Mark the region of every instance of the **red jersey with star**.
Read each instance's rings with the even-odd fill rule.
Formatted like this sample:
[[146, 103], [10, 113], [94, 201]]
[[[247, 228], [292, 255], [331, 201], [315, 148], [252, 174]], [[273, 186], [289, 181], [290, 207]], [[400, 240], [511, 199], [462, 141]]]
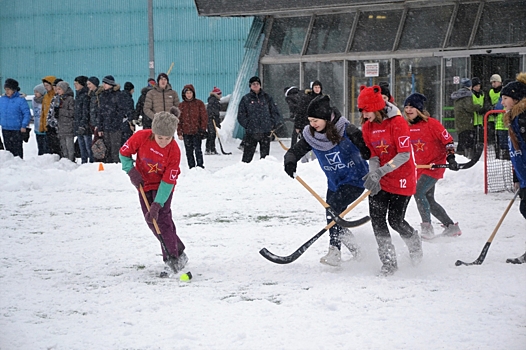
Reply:
[[[430, 117], [427, 122], [422, 120], [410, 126], [411, 142], [412, 142], [416, 164], [420, 165], [435, 164], [446, 164], [446, 145], [453, 142], [453, 138], [439, 121]], [[424, 174], [437, 179], [442, 179], [446, 168], [433, 168], [431, 169], [417, 169], [417, 179]]]
[[367, 121], [362, 127], [363, 138], [371, 151], [371, 157], [376, 156], [380, 159], [380, 166], [385, 165], [399, 153], [406, 152], [410, 152], [410, 159], [392, 172], [388, 173], [381, 178], [380, 183], [382, 190], [390, 193], [408, 196], [413, 195], [416, 191], [416, 174], [408, 124], [402, 116], [397, 116], [385, 119], [381, 123], [371, 122]]
[[137, 154], [135, 166], [141, 175], [144, 181], [144, 191], [157, 190], [160, 184], [161, 180], [169, 184], [175, 185], [180, 171], [180, 161], [181, 153], [178, 145], [173, 139], [165, 148], [161, 148], [153, 138], [152, 129], [147, 129], [135, 132], [121, 148], [120, 152], [123, 156], [132, 157], [132, 155]]

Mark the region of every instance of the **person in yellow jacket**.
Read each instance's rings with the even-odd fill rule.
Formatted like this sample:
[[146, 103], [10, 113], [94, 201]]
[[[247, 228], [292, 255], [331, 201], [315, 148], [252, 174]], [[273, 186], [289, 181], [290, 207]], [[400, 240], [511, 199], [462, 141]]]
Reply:
[[[493, 74], [490, 79], [490, 81], [492, 88], [488, 92], [488, 97], [489, 95], [491, 109], [496, 109], [499, 101], [502, 87], [502, 77], [498, 74]], [[488, 143], [492, 144], [495, 142], [496, 126], [498, 119], [502, 124], [502, 114], [497, 115], [493, 115], [488, 117]]]
[[45, 140], [45, 145], [46, 153], [50, 153], [48, 142], [47, 131], [48, 133], [47, 126], [47, 118], [52, 99], [55, 95], [55, 91], [53, 87], [53, 84], [56, 79], [56, 76], [49, 75], [42, 78], [42, 82], [46, 90], [46, 94], [44, 96], [42, 100], [42, 104], [40, 120], [39, 126], [35, 126], [35, 129], [42, 133], [46, 133]]
[[483, 120], [485, 112], [489, 106], [489, 99], [486, 97], [484, 92], [481, 88], [481, 80], [477, 77], [472, 77], [472, 94], [473, 104], [479, 106], [482, 110], [474, 112], [473, 120], [473, 124], [475, 128], [475, 140], [476, 144], [483, 144], [484, 140], [484, 135]]

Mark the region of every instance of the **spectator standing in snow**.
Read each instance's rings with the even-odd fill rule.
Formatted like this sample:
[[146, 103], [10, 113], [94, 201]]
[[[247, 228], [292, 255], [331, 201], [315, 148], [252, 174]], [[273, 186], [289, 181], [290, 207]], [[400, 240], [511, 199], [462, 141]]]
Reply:
[[27, 132], [26, 128], [28, 127], [31, 119], [31, 116], [29, 108], [25, 98], [20, 95], [19, 83], [15, 79], [7, 78], [4, 84], [5, 95], [0, 97], [0, 125], [2, 128], [2, 134], [5, 146], [5, 150], [11, 152], [13, 156], [23, 158], [23, 133]]
[[240, 125], [245, 128], [246, 134], [244, 140], [244, 144], [242, 162], [249, 163], [252, 161], [258, 142], [260, 147], [260, 159], [266, 158], [270, 151], [270, 141], [271, 131], [276, 129], [282, 125], [282, 119], [277, 106], [270, 95], [263, 91], [261, 87], [261, 81], [259, 77], [255, 76], [249, 79], [250, 92], [242, 97], [239, 105], [237, 118]]
[[306, 89], [303, 94], [300, 94], [300, 99], [297, 112], [297, 117], [294, 122], [295, 126], [298, 130], [297, 132], [299, 133], [303, 130], [306, 125], [309, 125], [308, 115], [307, 111], [310, 103], [313, 99], [323, 94], [323, 89], [322, 84], [318, 79], [310, 83], [310, 89]]
[[471, 88], [472, 84], [471, 80], [468, 78], [462, 78], [460, 81], [460, 89], [452, 93], [451, 97], [454, 101], [454, 122], [456, 131], [458, 134], [458, 141], [457, 152], [471, 159], [474, 155], [475, 139], [473, 123], [474, 113], [479, 112], [482, 108], [478, 105], [473, 103]]
[[37, 143], [38, 155], [42, 155], [48, 153], [47, 142], [47, 137], [45, 131], [43, 132], [40, 131], [40, 124], [42, 108], [42, 104], [44, 97], [46, 93], [46, 89], [43, 83], [34, 86], [34, 97], [32, 103], [33, 112], [34, 120], [34, 131]]
[[80, 151], [81, 164], [83, 164], [88, 162], [93, 163], [93, 157], [91, 149], [92, 143], [92, 131], [89, 123], [90, 117], [90, 103], [89, 88], [87, 87], [88, 77], [84, 76], [79, 76], [75, 78], [74, 85], [76, 92], [74, 114], [74, 130], [76, 134]]
[[[369, 168], [366, 161], [370, 156], [370, 152], [363, 139], [361, 131], [342, 116], [336, 108], [331, 108], [329, 96], [320, 95], [311, 101], [307, 112], [309, 117], [310, 126], [304, 126], [302, 138], [285, 153], [284, 160], [285, 172], [294, 179], [298, 161], [307, 153], [312, 150], [316, 155], [327, 178], [328, 186], [326, 197], [326, 201], [338, 214], [344, 211], [350, 203], [354, 202], [364, 192], [364, 183], [362, 179], [368, 172]], [[339, 266], [341, 259], [341, 246], [342, 242], [349, 250], [355, 259], [360, 257], [360, 251], [354, 236], [351, 231], [335, 224], [330, 230], [330, 239], [328, 253], [320, 259], [321, 263], [333, 266]], [[327, 223], [332, 222], [330, 215], [327, 211]]]
[[207, 131], [208, 133], [206, 143], [205, 154], [210, 155], [217, 155], [216, 144], [215, 145], [216, 136], [216, 132], [213, 121], [219, 130], [221, 128], [220, 109], [221, 109], [220, 100], [222, 96], [222, 92], [218, 87], [214, 87], [210, 94], [208, 99], [206, 109], [207, 107], [208, 118]]
[[[458, 171], [458, 165], [455, 159], [455, 151], [454, 140], [441, 123], [430, 116], [424, 105], [427, 98], [418, 92], [406, 97], [404, 104], [404, 113], [409, 125], [414, 157], [417, 165], [442, 164], [448, 162], [451, 170]], [[434, 230], [431, 221], [431, 214], [437, 218], [445, 228], [441, 235], [450, 236], [460, 236], [461, 232], [458, 223], [454, 223], [440, 204], [436, 202], [434, 195], [436, 182], [444, 176], [445, 168], [434, 168], [428, 169], [418, 168], [416, 190], [414, 197], [422, 220], [421, 227], [421, 237], [428, 240], [434, 236]]]
[[55, 94], [53, 87], [53, 83], [56, 78], [53, 76], [45, 76], [42, 80], [46, 92], [42, 100], [42, 106], [40, 114], [39, 124], [34, 125], [35, 130], [37, 130], [41, 133], [46, 133], [45, 141], [46, 139], [46, 154], [51, 152], [49, 145], [49, 135], [47, 123], [47, 118], [49, 111], [52, 99]]
[[[504, 123], [508, 126], [509, 134], [509, 146], [510, 156], [514, 171], [514, 181], [521, 200], [519, 208], [521, 214], [526, 220], [526, 72], [522, 72], [517, 75], [516, 81], [507, 84], [501, 91], [502, 103], [506, 112], [504, 116]], [[506, 259], [508, 263], [521, 264], [526, 262], [526, 252], [523, 255], [517, 258]]]
[[59, 101], [59, 105], [55, 112], [55, 118], [58, 120], [57, 133], [60, 143], [61, 152], [63, 157], [68, 159], [73, 162], [75, 162], [74, 141], [74, 137], [75, 133], [74, 129], [75, 105], [73, 92], [69, 85], [66, 81], [61, 81], [57, 84], [56, 91]]
[[405, 215], [408, 203], [416, 188], [416, 174], [411, 144], [409, 127], [397, 107], [383, 99], [380, 86], [376, 85], [371, 87], [361, 86], [358, 98], [358, 108], [362, 115], [362, 129], [363, 137], [371, 152], [369, 163], [370, 171], [364, 178], [364, 185], [371, 193], [369, 200], [369, 210], [373, 229], [378, 245], [378, 253], [382, 263], [381, 274], [390, 276], [398, 269], [395, 248], [392, 242], [386, 219], [391, 227], [398, 232], [406, 244], [413, 264], [418, 264], [422, 258], [422, 248], [420, 236], [405, 220]]
[[[301, 97], [299, 89], [295, 86], [284, 88], [285, 100], [288, 106], [290, 115], [289, 116], [293, 121], [294, 123], [291, 138], [291, 148], [295, 145], [299, 137], [301, 137], [301, 133], [306, 125], [308, 125], [308, 118], [306, 122], [300, 123], [300, 119], [299, 114], [300, 111]], [[295, 123], [298, 121], [298, 124]]]
[[381, 93], [384, 100], [384, 101], [389, 102], [392, 104], [396, 105], [395, 100], [394, 102], [394, 97], [391, 95], [388, 82], [383, 81], [379, 83], [379, 85], [381, 89]]
[[130, 82], [125, 82], [124, 89], [121, 93], [121, 102], [124, 113], [122, 121], [121, 129], [122, 133], [121, 140], [121, 145], [123, 145], [135, 131], [135, 123], [134, 125], [135, 111], [133, 97], [134, 89], [134, 85]]
[[[177, 92], [174, 91], [169, 83], [169, 79], [167, 73], [160, 73], [157, 78], [157, 84], [146, 94], [143, 111], [147, 118], [153, 120], [155, 114], [162, 111], [170, 111], [171, 107], [178, 107], [180, 101]], [[151, 125], [150, 120], [146, 123]]]
[[[62, 79], [58, 78], [53, 81], [53, 93], [52, 97], [48, 111], [46, 120], [47, 126], [47, 135], [48, 147], [51, 154], [56, 154], [62, 157], [62, 151], [60, 145], [60, 141], [58, 135], [58, 122], [56, 116], [56, 114], [60, 105], [60, 98], [57, 93], [57, 85]], [[46, 95], [50, 94], [49, 90]]]
[[187, 161], [190, 169], [196, 166], [204, 168], [204, 163], [202, 149], [202, 140], [206, 138], [206, 131], [208, 120], [208, 116], [206, 108], [204, 104], [201, 100], [195, 98], [195, 90], [192, 84], [188, 84], [182, 89], [183, 102], [179, 104], [180, 112], [179, 123], [177, 128], [177, 132], [179, 139], [184, 141]]
[[[159, 112], [154, 117], [151, 129], [141, 130], [130, 137], [120, 150], [120, 157], [123, 170], [128, 174], [133, 185], [138, 188], [142, 185], [150, 206], [149, 212], [143, 198], [139, 193], [139, 199], [144, 216], [149, 228], [157, 239], [162, 238], [169, 252], [165, 252], [161, 244], [163, 260], [166, 264], [170, 258], [168, 254], [176, 260], [171, 262], [177, 270], [181, 270], [185, 265], [188, 259], [184, 252], [185, 246], [177, 234], [175, 225], [172, 216], [171, 204], [174, 190], [180, 170], [180, 164], [181, 152], [173, 137], [177, 128], [179, 110], [174, 106], [170, 112]], [[157, 234], [154, 224], [154, 219], [157, 223], [161, 234]], [[160, 277], [169, 276], [163, 270]], [[133, 155], [137, 155], [134, 167]]]
[[99, 137], [102, 137], [106, 148], [106, 163], [119, 163], [119, 149], [121, 145], [121, 129], [122, 119], [124, 114], [121, 99], [120, 85], [116, 83], [114, 78], [111, 74], [103, 78], [102, 92], [99, 95], [99, 107], [97, 113], [98, 118], [97, 121], [96, 131]]
[[152, 90], [155, 85], [155, 79], [149, 78], [147, 86], [141, 89], [141, 95], [138, 100], [135, 107], [135, 111], [134, 120], [139, 120], [140, 117], [142, 121], [142, 129], [151, 129], [151, 124], [152, 120], [148, 117], [146, 115], [143, 110], [147, 93]]
[[471, 79], [472, 83], [472, 90], [471, 88], [473, 103], [479, 106], [480, 110], [474, 113], [473, 120], [475, 140], [475, 144], [482, 144], [484, 141], [483, 117], [486, 110], [489, 106], [489, 101], [481, 87], [481, 81], [479, 77], [474, 77]]

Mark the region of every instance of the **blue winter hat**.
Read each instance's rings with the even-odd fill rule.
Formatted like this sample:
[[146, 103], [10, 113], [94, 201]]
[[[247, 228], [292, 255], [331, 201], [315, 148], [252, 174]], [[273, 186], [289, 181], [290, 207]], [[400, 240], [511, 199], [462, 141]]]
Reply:
[[424, 111], [424, 104], [427, 100], [427, 98], [422, 94], [418, 93], [414, 93], [409, 96], [406, 99], [404, 103], [404, 107], [409, 106], [413, 107], [417, 109], [422, 112]]
[[468, 78], [462, 78], [460, 81], [460, 86], [463, 87], [471, 87], [472, 85], [472, 81]]

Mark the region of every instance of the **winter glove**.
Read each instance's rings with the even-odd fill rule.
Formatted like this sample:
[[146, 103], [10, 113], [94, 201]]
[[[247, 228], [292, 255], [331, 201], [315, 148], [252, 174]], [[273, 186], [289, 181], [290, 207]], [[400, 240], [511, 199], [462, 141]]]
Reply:
[[86, 131], [84, 127], [79, 127], [78, 130], [78, 135], [84, 135], [85, 131]]
[[141, 175], [138, 170], [134, 167], [128, 172], [128, 173], [131, 183], [137, 188], [139, 188], [139, 186], [144, 184], [143, 179]]
[[30, 134], [31, 128], [26, 128], [26, 131], [22, 133], [22, 138], [25, 143], [28, 143], [30, 136]]
[[202, 140], [206, 139], [207, 137], [207, 132], [204, 130], [199, 130], [198, 133]]
[[290, 163], [286, 163], [284, 167], [285, 168], [285, 172], [292, 178], [294, 178], [294, 174], [295, 174], [297, 168], [297, 164], [292, 162], [288, 162]]
[[153, 220], [157, 221], [159, 216], [159, 212], [161, 208], [161, 206], [159, 203], [155, 202], [153, 202], [150, 207], [150, 211], [145, 214], [145, 220], [149, 223], [153, 223]]
[[449, 169], [454, 171], [458, 171], [459, 170], [459, 166], [455, 159], [455, 155], [453, 154], [449, 154], [447, 157], [447, 161], [449, 164]]
[[[364, 186], [366, 189], [371, 191], [371, 195], [376, 195], [381, 190], [380, 179], [388, 172], [386, 168], [383, 168], [386, 166], [384, 166], [370, 172], [361, 179], [365, 181]], [[390, 165], [385, 165], [388, 166]]]
[[216, 123], [216, 127], [219, 129], [221, 129], [221, 124], [220, 123]]

